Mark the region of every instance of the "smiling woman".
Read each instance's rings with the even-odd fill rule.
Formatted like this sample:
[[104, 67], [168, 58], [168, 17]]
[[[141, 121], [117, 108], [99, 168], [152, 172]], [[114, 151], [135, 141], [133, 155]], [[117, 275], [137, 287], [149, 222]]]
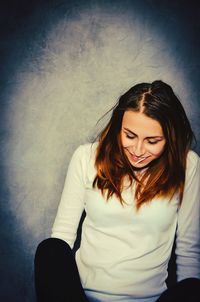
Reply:
[[[107, 198], [115, 194], [123, 204], [122, 192], [123, 190], [123, 181], [125, 176], [129, 176], [130, 183], [136, 181], [135, 203], [138, 210], [143, 203], [150, 201], [157, 196], [169, 197], [170, 198], [177, 192], [182, 200], [185, 179], [186, 159], [194, 136], [189, 121], [181, 104], [170, 86], [160, 81], [155, 81], [151, 84], [145, 83], [135, 85], [119, 98], [119, 101], [113, 109], [112, 116], [108, 124], [99, 136], [99, 144], [97, 148], [96, 164], [97, 174], [94, 183], [102, 192], [107, 194]], [[142, 174], [142, 178], [138, 179], [138, 171], [145, 167], [149, 167]]]
[[[39, 244], [35, 259], [35, 280], [38, 302], [88, 301], [93, 302], [101, 301], [145, 302], [195, 302], [199, 301], [200, 269], [199, 261], [200, 245], [200, 232], [199, 228], [200, 212], [199, 202], [200, 190], [200, 163], [198, 155], [190, 149], [194, 136], [184, 109], [170, 86], [161, 81], [155, 81], [151, 83], [143, 83], [134, 86], [121, 96], [113, 109], [111, 119], [100, 134], [96, 142], [92, 144], [81, 145], [74, 153], [69, 166], [65, 184], [57, 214], [53, 227], [51, 237]], [[175, 238], [176, 238], [177, 285], [168, 289], [166, 284], [168, 264]], [[72, 252], [81, 215], [85, 209], [86, 215], [82, 229], [80, 248], [76, 252], [75, 259]]]

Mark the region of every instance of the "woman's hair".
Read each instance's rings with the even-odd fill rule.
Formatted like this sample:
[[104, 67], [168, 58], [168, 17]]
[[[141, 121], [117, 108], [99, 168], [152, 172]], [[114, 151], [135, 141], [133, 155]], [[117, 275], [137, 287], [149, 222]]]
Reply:
[[[99, 142], [98, 144], [95, 163], [97, 173], [92, 186], [101, 190], [102, 194], [106, 195], [107, 201], [114, 193], [122, 204], [125, 202], [122, 197], [122, 193], [124, 180], [128, 176], [130, 186], [133, 180], [137, 181], [135, 194], [137, 210], [143, 204], [150, 201], [155, 197], [169, 197], [170, 200], [175, 193], [179, 193], [180, 201], [182, 200], [185, 178], [186, 162], [187, 154], [191, 146], [194, 136], [189, 122], [183, 107], [170, 86], [162, 81], [155, 81], [151, 83], [143, 83], [135, 85], [120, 97], [118, 103], [110, 110], [113, 110], [110, 120], [98, 137]], [[136, 176], [136, 169], [131, 165], [124, 152], [121, 142], [121, 130], [123, 115], [128, 110], [136, 112], [141, 112], [147, 116], [159, 122], [162, 128], [166, 142], [164, 151], [160, 157], [151, 162], [142, 175], [140, 179]]]

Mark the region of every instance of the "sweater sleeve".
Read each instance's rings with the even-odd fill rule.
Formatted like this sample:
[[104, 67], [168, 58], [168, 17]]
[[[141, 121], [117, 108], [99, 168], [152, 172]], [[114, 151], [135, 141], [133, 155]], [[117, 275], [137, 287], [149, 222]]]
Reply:
[[72, 157], [68, 167], [67, 175], [65, 181], [64, 188], [62, 193], [60, 202], [55, 220], [53, 225], [51, 237], [58, 238], [66, 241], [72, 249], [76, 238], [79, 222], [84, 209], [84, 199], [85, 185], [86, 161], [85, 146], [81, 144], [75, 151]]
[[178, 220], [176, 242], [177, 281], [192, 277], [195, 278], [200, 278], [200, 160], [197, 154], [192, 151], [190, 151], [188, 155], [187, 162], [186, 177], [184, 193], [182, 203], [178, 213]]

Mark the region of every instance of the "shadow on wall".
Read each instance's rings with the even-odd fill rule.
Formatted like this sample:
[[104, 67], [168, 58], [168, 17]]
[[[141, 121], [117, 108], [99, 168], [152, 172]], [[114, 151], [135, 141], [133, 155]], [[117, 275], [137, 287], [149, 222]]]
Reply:
[[22, 236], [23, 232], [26, 239], [26, 231], [22, 232], [21, 226], [18, 222], [14, 213], [9, 208], [9, 192], [5, 189], [7, 185], [4, 183], [3, 176], [4, 176], [3, 169], [1, 169], [1, 183], [0, 198], [1, 202], [0, 221], [0, 251], [0, 273], [1, 277], [0, 294], [0, 301], [35, 301], [35, 294], [33, 286], [33, 262], [34, 250], [29, 247], [28, 240], [25, 241]]
[[[7, 6], [0, 10], [0, 16], [2, 23], [1, 41], [2, 49], [0, 58], [2, 71], [1, 108], [1, 205], [0, 217], [1, 229], [1, 249], [0, 268], [3, 276], [0, 286], [0, 297], [1, 301], [30, 302], [35, 301], [33, 282], [33, 258], [37, 244], [43, 239], [49, 237], [62, 190], [69, 160], [75, 148], [80, 144], [88, 141], [95, 127], [96, 121], [113, 105], [120, 94], [137, 82], [161, 79], [172, 85], [181, 99], [192, 122], [198, 141], [200, 129], [199, 120], [199, 95], [198, 84], [200, 73], [197, 67], [199, 56], [198, 34], [199, 22], [195, 15], [198, 10], [194, 7], [183, 6], [179, 0], [172, 4], [167, 1], [128, 1], [56, 1], [52, 4], [47, 1], [35, 1], [33, 5], [25, 1], [7, 2]], [[195, 149], [200, 153], [199, 146]]]

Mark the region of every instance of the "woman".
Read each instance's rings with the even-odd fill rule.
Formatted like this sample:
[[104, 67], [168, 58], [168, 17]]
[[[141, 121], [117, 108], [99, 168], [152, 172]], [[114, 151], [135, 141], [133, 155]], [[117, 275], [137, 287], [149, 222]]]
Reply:
[[[114, 108], [109, 122], [95, 143], [82, 145], [75, 151], [70, 162], [63, 192], [57, 215], [53, 226], [51, 238], [44, 240], [37, 249], [35, 260], [35, 282], [38, 301], [89, 301], [114, 302], [121, 301], [128, 302], [199, 301], [200, 269], [199, 259], [200, 251], [200, 230], [199, 226], [200, 216], [200, 164], [198, 155], [190, 149], [194, 136], [184, 110], [181, 104], [170, 86], [161, 81], [150, 83], [137, 84], [122, 95]], [[166, 284], [168, 263], [170, 259], [173, 243], [176, 237], [177, 284], [168, 290]], [[84, 209], [86, 214], [82, 227], [81, 243], [74, 260], [72, 252], [80, 219]]]

